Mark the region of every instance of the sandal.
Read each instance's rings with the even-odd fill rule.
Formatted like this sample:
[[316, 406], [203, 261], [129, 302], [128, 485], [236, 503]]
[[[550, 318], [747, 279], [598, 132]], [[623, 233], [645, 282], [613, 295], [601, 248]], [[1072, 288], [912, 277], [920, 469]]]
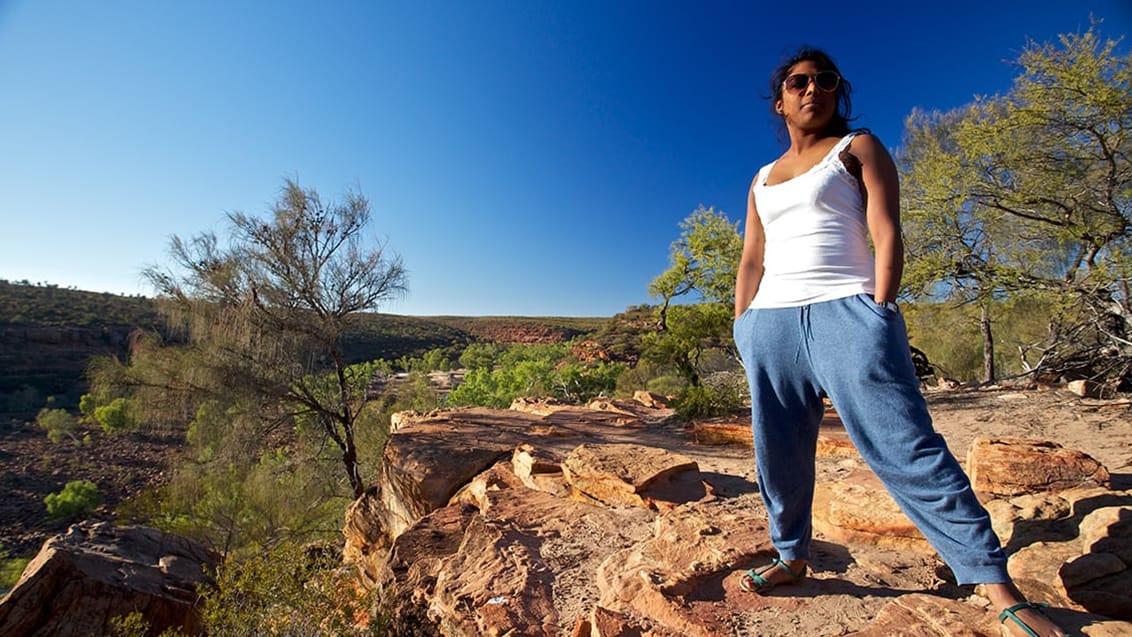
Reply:
[[1016, 615], [1016, 611], [1030, 609], [1039, 611], [1044, 608], [1047, 608], [1050, 604], [1038, 602], [1031, 602], [1027, 601], [1009, 607], [1000, 612], [999, 619], [1000, 624], [1004, 624], [1007, 619], [1014, 621], [1017, 625], [1023, 629], [1028, 636], [1033, 637], [1040, 637], [1035, 631]]
[[745, 591], [763, 595], [771, 591], [778, 585], [763, 576], [775, 567], [779, 568], [791, 575], [792, 579], [784, 584], [796, 584], [805, 578], [809, 566], [803, 565], [800, 572], [796, 572], [780, 558], [774, 558], [768, 566], [764, 567], [759, 571], [748, 570], [740, 580], [740, 587]]

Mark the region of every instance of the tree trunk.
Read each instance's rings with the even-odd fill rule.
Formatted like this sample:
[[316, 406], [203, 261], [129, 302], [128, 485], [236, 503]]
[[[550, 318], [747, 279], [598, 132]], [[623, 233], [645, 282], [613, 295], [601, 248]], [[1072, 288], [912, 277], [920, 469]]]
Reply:
[[986, 383], [993, 384], [996, 380], [994, 365], [994, 346], [991, 322], [988, 307], [985, 303], [981, 307], [980, 324], [980, 328], [982, 335], [983, 345], [984, 378]]
[[346, 451], [343, 454], [342, 458], [355, 499], [361, 497], [365, 491], [365, 484], [360, 472], [356, 449], [351, 438], [348, 443]]

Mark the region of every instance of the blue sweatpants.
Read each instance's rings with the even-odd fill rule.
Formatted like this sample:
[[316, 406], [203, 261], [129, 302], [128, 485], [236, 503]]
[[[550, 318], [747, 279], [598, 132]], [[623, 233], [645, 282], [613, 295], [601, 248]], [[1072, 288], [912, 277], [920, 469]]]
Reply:
[[734, 338], [747, 374], [752, 400], [752, 422], [759, 488], [769, 514], [771, 539], [783, 560], [809, 559], [817, 434], [823, 413], [822, 392], [830, 398], [856, 448], [906, 514], [948, 564], [961, 584], [1008, 582], [1006, 558], [984, 508], [978, 502], [968, 479], [932, 424], [911, 359], [904, 320], [898, 310], [876, 304], [870, 295], [864, 294], [797, 307], [747, 310], [734, 322]]

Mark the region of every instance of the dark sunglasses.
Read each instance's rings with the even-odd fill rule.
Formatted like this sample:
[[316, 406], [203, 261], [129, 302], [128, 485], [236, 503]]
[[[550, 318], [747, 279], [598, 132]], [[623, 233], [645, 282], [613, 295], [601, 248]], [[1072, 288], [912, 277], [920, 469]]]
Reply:
[[806, 91], [812, 79], [816, 88], [825, 92], [833, 92], [838, 86], [841, 78], [835, 71], [821, 71], [813, 75], [801, 73], [792, 74], [785, 78], [782, 85], [784, 90], [793, 93], [800, 94]]

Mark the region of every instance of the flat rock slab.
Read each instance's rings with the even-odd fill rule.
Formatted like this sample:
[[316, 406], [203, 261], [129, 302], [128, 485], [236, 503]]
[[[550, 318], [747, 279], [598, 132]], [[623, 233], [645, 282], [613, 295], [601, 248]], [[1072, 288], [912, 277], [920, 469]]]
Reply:
[[999, 495], [1015, 495], [1045, 491], [1055, 491], [1086, 486], [1111, 487], [1110, 474], [1102, 464], [1084, 452], [1065, 448], [1055, 442], [1043, 440], [1015, 438], [983, 438], [974, 439], [968, 454], [966, 468], [975, 490], [981, 493]]
[[577, 447], [569, 453], [562, 465], [566, 482], [586, 496], [604, 504], [614, 506], [650, 506], [645, 491], [654, 485], [659, 486], [683, 472], [698, 472], [698, 465], [688, 458], [662, 449], [631, 444], [585, 444]]
[[718, 611], [716, 602], [725, 598], [728, 592], [745, 601], [754, 601], [755, 596], [740, 591], [738, 586], [739, 570], [776, 554], [770, 543], [765, 521], [751, 512], [731, 512], [714, 509], [709, 505], [692, 504], [662, 515], [658, 518], [652, 538], [612, 554], [599, 568], [597, 575], [601, 608], [628, 616], [650, 618], [678, 634], [706, 637], [730, 633], [731, 629]]
[[875, 474], [866, 469], [857, 469], [838, 482], [818, 484], [815, 490], [813, 513], [813, 527], [831, 539], [853, 544], [865, 544], [888, 548], [902, 548], [931, 553], [932, 549], [922, 534], [900, 509]]
[[923, 594], [908, 594], [895, 599], [882, 608], [875, 619], [865, 629], [850, 634], [855, 637], [997, 637], [1002, 634], [992, 611], [961, 601]]
[[[708, 445], [733, 445], [753, 447], [753, 434], [749, 415], [744, 418], [719, 418], [693, 422], [691, 429], [691, 435], [697, 444]], [[854, 457], [859, 455], [850, 439], [838, 414], [833, 409], [827, 409], [819, 428], [816, 455], [820, 457]]]

